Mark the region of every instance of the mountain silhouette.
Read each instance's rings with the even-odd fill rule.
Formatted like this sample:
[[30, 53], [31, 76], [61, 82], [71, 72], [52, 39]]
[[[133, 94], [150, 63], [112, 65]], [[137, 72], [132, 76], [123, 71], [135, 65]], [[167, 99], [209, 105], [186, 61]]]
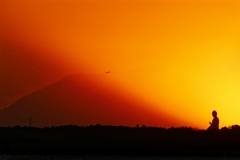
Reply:
[[164, 114], [159, 115], [159, 114], [153, 112], [148, 104], [138, 99], [110, 81], [107, 76], [101, 75], [74, 74], [68, 76], [53, 84], [22, 98], [7, 108], [0, 110], [0, 126], [13, 126], [17, 125], [24, 126], [29, 125], [29, 118], [31, 117], [32, 126], [40, 127], [56, 125], [66, 125], [70, 124], [81, 125], [101, 124], [106, 125], [123, 125], [136, 126], [137, 124], [142, 125], [153, 125], [156, 123], [163, 126], [174, 125], [174, 123], [169, 121]]

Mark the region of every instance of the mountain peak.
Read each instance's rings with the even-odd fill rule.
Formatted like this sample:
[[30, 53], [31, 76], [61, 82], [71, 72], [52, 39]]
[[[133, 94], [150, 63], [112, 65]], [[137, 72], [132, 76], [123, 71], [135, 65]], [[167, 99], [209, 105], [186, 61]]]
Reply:
[[160, 118], [157, 114], [153, 114], [151, 111], [147, 110], [148, 107], [135, 98], [129, 95], [123, 95], [124, 91], [120, 91], [113, 87], [115, 84], [111, 82], [111, 80], [105, 76], [100, 75], [80, 74], [72, 74], [65, 77], [59, 81], [29, 95], [24, 97], [12, 105], [0, 111], [0, 125], [5, 126], [10, 126], [19, 125], [24, 126], [29, 124], [29, 117], [32, 117], [32, 125], [35, 126], [40, 127], [56, 125], [66, 125], [71, 124], [82, 125], [82, 126], [94, 124], [117, 125], [125, 125], [134, 126], [138, 124], [152, 125], [158, 122], [167, 123], [166, 119]]

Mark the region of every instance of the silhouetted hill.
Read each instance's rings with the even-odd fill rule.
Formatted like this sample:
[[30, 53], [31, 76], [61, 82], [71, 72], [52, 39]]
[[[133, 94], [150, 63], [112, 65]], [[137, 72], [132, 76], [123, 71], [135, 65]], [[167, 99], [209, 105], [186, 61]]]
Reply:
[[29, 119], [31, 115], [33, 126], [41, 127], [55, 125], [66, 125], [70, 124], [83, 125], [87, 125], [101, 123], [99, 124], [124, 125], [134, 126], [137, 124], [153, 125], [156, 123], [159, 125], [174, 124], [172, 121], [171, 123], [165, 119], [147, 109], [149, 106], [123, 90], [113, 84], [106, 75], [94, 75], [76, 74], [74, 75], [70, 75], [55, 83], [34, 93], [24, 97], [9, 107], [0, 111], [0, 126], [11, 126], [20, 125], [22, 126], [29, 125]]

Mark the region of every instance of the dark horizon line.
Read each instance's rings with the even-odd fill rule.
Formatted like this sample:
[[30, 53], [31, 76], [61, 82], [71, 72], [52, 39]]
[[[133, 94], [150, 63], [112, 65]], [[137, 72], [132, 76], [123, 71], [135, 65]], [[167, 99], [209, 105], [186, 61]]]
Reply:
[[[136, 128], [143, 129], [141, 128], [148, 129], [146, 128], [153, 129], [151, 128], [160, 129], [169, 130], [174, 129], [178, 129], [195, 130], [207, 130], [205, 129], [200, 129], [195, 127], [187, 126], [176, 127], [172, 126], [170, 127], [146, 126], [144, 124], [141, 126], [140, 126], [137, 124], [134, 128], [133, 126], [117, 125], [103, 125], [96, 123], [98, 124], [93, 124], [84, 126], [76, 125], [77, 124], [60, 125], [55, 125], [40, 127], [29, 125], [24, 125], [6, 126], [0, 126], [0, 128], [29, 128], [42, 129], [59, 128], [65, 128], [69, 127], [76, 128], [89, 128], [93, 127], [110, 128], [129, 128], [133, 129]], [[219, 129], [217, 130], [227, 130], [240, 129], [240, 125], [236, 124], [227, 127], [227, 126], [222, 127]]]

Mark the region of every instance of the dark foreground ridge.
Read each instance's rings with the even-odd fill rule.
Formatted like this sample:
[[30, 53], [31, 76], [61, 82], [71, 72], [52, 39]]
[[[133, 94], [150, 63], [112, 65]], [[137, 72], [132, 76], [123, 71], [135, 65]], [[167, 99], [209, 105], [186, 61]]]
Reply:
[[228, 128], [225, 127], [220, 130], [198, 130], [185, 127], [164, 129], [166, 128], [148, 127], [144, 126], [140, 127], [112, 126], [102, 126], [98, 124], [85, 127], [75, 126], [71, 125], [67, 126], [50, 127], [40, 128], [14, 126], [16, 127], [0, 127], [0, 154], [36, 154], [41, 155], [45, 154], [58, 155], [117, 155], [140, 156], [182, 156], [197, 156], [201, 155], [212, 156], [240, 156], [240, 126], [236, 125]]

